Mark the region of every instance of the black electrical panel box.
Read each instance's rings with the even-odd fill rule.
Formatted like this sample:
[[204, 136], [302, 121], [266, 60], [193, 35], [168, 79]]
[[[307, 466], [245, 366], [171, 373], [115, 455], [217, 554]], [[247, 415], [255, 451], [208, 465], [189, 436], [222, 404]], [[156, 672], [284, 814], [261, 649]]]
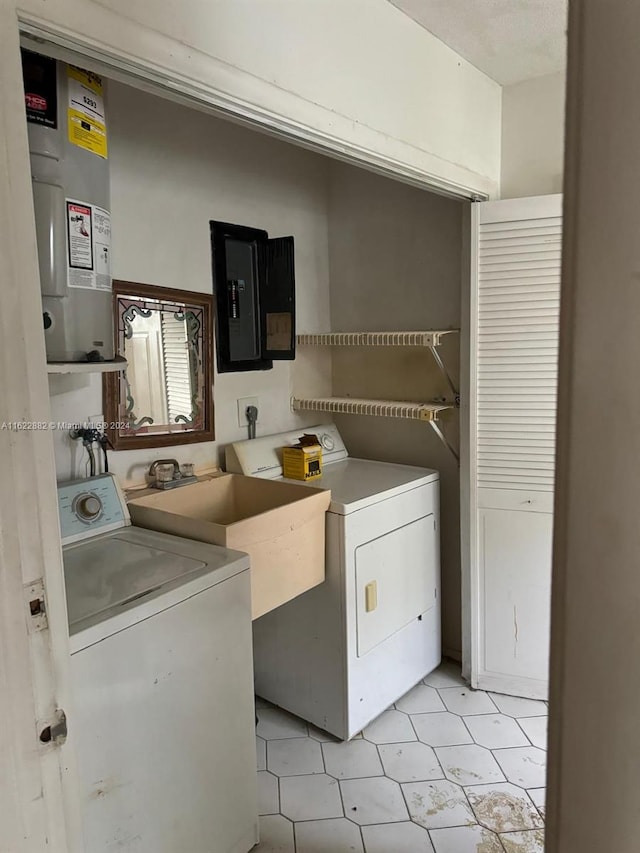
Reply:
[[295, 358], [295, 303], [294, 238], [290, 237], [270, 239], [266, 231], [212, 220], [210, 224], [213, 256], [213, 284], [216, 301], [216, 340], [218, 373], [240, 371], [272, 369], [273, 360], [291, 360]]

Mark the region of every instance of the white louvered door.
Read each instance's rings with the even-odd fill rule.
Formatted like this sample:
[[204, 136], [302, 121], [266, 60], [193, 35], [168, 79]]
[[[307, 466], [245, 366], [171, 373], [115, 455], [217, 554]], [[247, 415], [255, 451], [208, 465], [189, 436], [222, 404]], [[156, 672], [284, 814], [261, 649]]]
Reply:
[[472, 558], [471, 563], [472, 627], [472, 686], [533, 698], [546, 698], [548, 683], [551, 569], [561, 251], [561, 195], [481, 203], [473, 206], [472, 350], [471, 431]]

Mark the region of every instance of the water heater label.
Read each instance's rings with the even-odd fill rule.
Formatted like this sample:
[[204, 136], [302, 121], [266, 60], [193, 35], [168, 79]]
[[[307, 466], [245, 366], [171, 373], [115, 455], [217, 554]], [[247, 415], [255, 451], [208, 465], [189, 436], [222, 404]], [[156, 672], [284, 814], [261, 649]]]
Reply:
[[91, 206], [75, 202], [67, 201], [68, 229], [68, 248], [69, 266], [76, 269], [93, 270], [93, 264], [92, 211]]
[[68, 135], [71, 143], [107, 159], [107, 137], [102, 78], [97, 75], [74, 66], [68, 65]]
[[111, 290], [110, 257], [111, 229], [110, 213], [103, 208], [73, 199], [66, 199], [67, 217], [67, 260], [68, 272], [67, 279], [69, 287], [103, 290]]

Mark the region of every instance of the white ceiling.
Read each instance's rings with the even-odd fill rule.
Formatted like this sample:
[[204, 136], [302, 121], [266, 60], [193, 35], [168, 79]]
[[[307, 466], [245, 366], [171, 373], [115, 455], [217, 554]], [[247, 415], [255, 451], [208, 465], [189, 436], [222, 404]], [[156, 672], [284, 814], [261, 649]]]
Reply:
[[564, 70], [566, 50], [566, 14], [567, 0], [390, 0], [390, 2], [490, 77], [502, 85], [508, 85], [532, 78]]

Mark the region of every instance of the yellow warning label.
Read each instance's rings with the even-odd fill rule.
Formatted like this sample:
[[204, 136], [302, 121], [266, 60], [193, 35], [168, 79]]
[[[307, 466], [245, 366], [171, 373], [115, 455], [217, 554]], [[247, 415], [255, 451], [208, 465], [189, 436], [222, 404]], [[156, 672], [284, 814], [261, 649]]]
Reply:
[[68, 108], [69, 141], [104, 158], [107, 158], [107, 143], [106, 130], [105, 126], [87, 118], [81, 112]]
[[73, 66], [67, 66], [68, 98], [68, 136], [71, 143], [102, 157], [107, 159], [107, 135], [102, 80], [99, 76]]

